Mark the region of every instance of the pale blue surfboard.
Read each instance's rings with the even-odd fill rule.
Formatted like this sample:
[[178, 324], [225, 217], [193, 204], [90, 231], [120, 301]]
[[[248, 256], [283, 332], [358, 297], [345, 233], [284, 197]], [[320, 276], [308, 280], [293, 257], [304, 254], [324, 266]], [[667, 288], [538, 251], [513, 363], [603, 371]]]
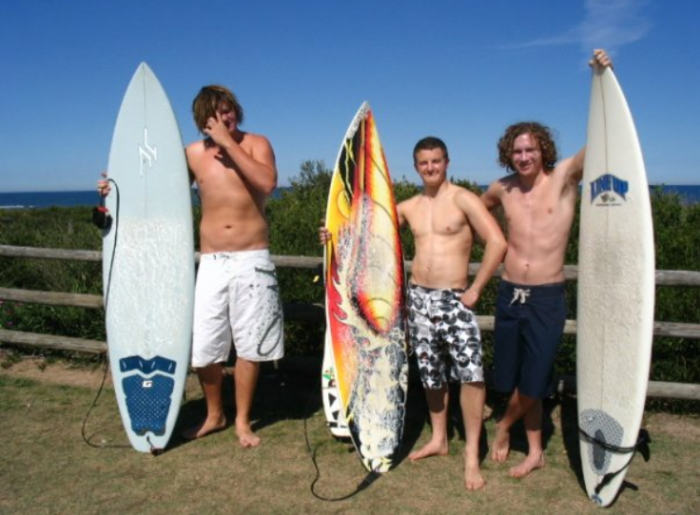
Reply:
[[122, 101], [111, 144], [108, 171], [112, 186], [105, 204], [114, 220], [103, 239], [103, 277], [108, 350], [115, 391], [122, 420], [131, 444], [139, 452], [158, 452], [166, 447], [176, 422], [181, 403], [190, 356], [194, 294], [194, 249], [190, 187], [182, 138], [174, 113], [164, 90], [151, 69], [143, 62], [135, 72]]

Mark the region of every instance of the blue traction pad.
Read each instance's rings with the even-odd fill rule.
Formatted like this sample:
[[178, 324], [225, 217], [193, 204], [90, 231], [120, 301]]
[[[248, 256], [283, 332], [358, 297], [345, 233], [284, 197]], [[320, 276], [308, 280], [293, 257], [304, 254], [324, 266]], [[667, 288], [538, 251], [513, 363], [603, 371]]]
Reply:
[[[120, 368], [122, 372], [136, 371], [136, 373], [122, 379], [122, 385], [126, 400], [126, 404], [131, 423], [131, 429], [135, 434], [142, 435], [149, 431], [158, 436], [165, 434], [166, 423], [171, 403], [172, 394], [174, 389], [174, 379], [163, 374], [172, 375], [176, 369], [176, 363], [172, 360], [158, 356], [148, 360], [144, 359], [139, 356], [131, 356], [120, 360]], [[149, 377], [153, 372], [162, 372]]]
[[172, 360], [158, 356], [148, 360], [136, 355], [123, 358], [119, 361], [121, 371], [125, 373], [137, 369], [147, 374], [157, 371], [165, 372], [171, 375], [175, 373], [176, 367], [176, 362]]

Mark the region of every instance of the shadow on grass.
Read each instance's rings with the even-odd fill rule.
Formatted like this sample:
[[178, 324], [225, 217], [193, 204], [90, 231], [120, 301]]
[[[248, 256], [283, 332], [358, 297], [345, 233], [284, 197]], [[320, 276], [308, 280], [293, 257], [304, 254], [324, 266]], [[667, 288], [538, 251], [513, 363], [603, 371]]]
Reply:
[[[276, 365], [272, 363], [262, 363], [251, 414], [253, 432], [286, 420], [303, 420], [321, 408], [320, 384], [321, 370], [321, 359], [305, 358], [285, 358]], [[206, 403], [203, 397], [183, 402], [168, 450], [173, 449], [193, 441], [183, 437], [181, 433], [202, 422], [206, 416]], [[223, 404], [228, 423], [226, 429], [232, 426], [235, 419], [235, 389], [233, 373], [226, 373], [223, 383]]]
[[[571, 470], [575, 472], [578, 484], [583, 494], [587, 496], [587, 492], [583, 474], [579, 440], [578, 413], [577, 402], [575, 398], [571, 397], [563, 397], [561, 404], [561, 418], [562, 436], [569, 464]], [[624, 479], [622, 484], [612, 503], [608, 506], [613, 506], [624, 492], [626, 490], [638, 491], [639, 488], [634, 484]]]
[[[396, 466], [407, 458], [419, 439], [426, 425], [430, 425], [430, 419], [425, 392], [420, 380], [420, 375], [414, 360], [411, 360], [409, 375], [409, 385], [406, 409], [405, 427], [402, 446]], [[460, 385], [450, 383], [449, 388], [448, 423], [448, 441], [451, 442], [456, 439], [463, 443], [467, 442], [460, 403]], [[488, 451], [488, 439], [485, 428], [482, 424], [482, 429], [480, 437], [480, 462], [486, 458]]]

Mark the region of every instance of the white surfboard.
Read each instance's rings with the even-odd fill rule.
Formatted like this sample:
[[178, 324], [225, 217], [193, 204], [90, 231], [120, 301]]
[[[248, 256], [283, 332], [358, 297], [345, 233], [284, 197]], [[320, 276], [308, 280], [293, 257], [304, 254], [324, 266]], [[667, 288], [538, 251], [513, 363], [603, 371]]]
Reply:
[[103, 276], [108, 350], [116, 395], [122, 419], [131, 444], [139, 452], [157, 452], [165, 448], [172, 433], [181, 403], [190, 356], [194, 291], [194, 249], [190, 185], [182, 138], [173, 110], [161, 85], [149, 67], [143, 62], [135, 72], [124, 97], [118, 116], [111, 145], [108, 170], [112, 186], [105, 203], [114, 221], [103, 238]]
[[615, 500], [626, 473], [638, 439], [645, 403], [650, 365], [653, 333], [655, 282], [655, 263], [653, 229], [648, 183], [636, 130], [624, 96], [612, 70], [608, 68], [603, 71], [596, 70], [593, 77], [582, 193], [579, 250], [577, 337], [577, 389], [582, 469], [588, 496], [598, 504], [606, 507]]
[[326, 334], [324, 340], [324, 352], [322, 364], [322, 374], [321, 378], [322, 390], [322, 397], [323, 405], [328, 427], [332, 435], [338, 438], [350, 438], [351, 434], [347, 422], [342, 404], [338, 387], [336, 374], [332, 340], [330, 333], [330, 329], [327, 328]]

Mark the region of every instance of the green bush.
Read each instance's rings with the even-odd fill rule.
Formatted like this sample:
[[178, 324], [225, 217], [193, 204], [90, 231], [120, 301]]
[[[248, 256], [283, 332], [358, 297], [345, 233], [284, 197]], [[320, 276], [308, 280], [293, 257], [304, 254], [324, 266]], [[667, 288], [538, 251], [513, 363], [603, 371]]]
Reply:
[[[101, 246], [100, 232], [91, 222], [92, 207], [63, 208], [0, 210], [0, 244], [25, 247], [88, 250], [99, 250]], [[0, 287], [72, 293], [101, 294], [101, 263], [91, 262], [2, 257], [0, 261]], [[81, 308], [18, 303], [0, 301], [0, 328], [100, 340], [105, 340], [104, 311]]]
[[[323, 252], [318, 242], [318, 228], [324, 218], [331, 173], [321, 161], [307, 161], [301, 164], [299, 176], [293, 179], [290, 187], [268, 202], [267, 213], [270, 224], [270, 250], [275, 255], [321, 256]], [[14, 210], [0, 210], [0, 244], [6, 245], [51, 248], [99, 250], [102, 246], [100, 233], [91, 223], [91, 207]], [[699, 270], [700, 228], [700, 204], [686, 205], [677, 195], [667, 194], [658, 189], [652, 195], [657, 269], [674, 270]], [[0, 287], [97, 294], [102, 293], [101, 265], [97, 263], [0, 257]], [[42, 306], [5, 302], [0, 305], [0, 324], [3, 328], [104, 340], [104, 312], [95, 310]], [[660, 381], [700, 383], [700, 355], [697, 340], [677, 338], [655, 338], [651, 378]], [[660, 287], [656, 291], [656, 320], [690, 323], [700, 322], [700, 289], [688, 287]], [[322, 303], [324, 298], [321, 266], [314, 269], [278, 268], [282, 298], [285, 303]], [[286, 324], [286, 347], [290, 355], [321, 355], [325, 326], [322, 320], [311, 323], [288, 320]], [[556, 365], [557, 372], [567, 374], [575, 373], [575, 337], [566, 335]], [[494, 314], [497, 280], [492, 280], [483, 294], [477, 309], [478, 314]], [[420, 188], [404, 177], [394, 183], [396, 201], [404, 200], [420, 192]], [[565, 258], [567, 264], [577, 263], [579, 219], [576, 213]], [[403, 228], [402, 237], [405, 259], [411, 259], [414, 252], [413, 239], [409, 229]], [[576, 282], [567, 284], [569, 318], [576, 317]], [[487, 365], [492, 359], [492, 333], [483, 333]], [[472, 261], [480, 261], [483, 249], [478, 243], [474, 248]], [[479, 194], [477, 185], [463, 181], [455, 182]], [[201, 214], [197, 206], [194, 211], [196, 235]], [[502, 213], [496, 213], [499, 223], [503, 223]]]

